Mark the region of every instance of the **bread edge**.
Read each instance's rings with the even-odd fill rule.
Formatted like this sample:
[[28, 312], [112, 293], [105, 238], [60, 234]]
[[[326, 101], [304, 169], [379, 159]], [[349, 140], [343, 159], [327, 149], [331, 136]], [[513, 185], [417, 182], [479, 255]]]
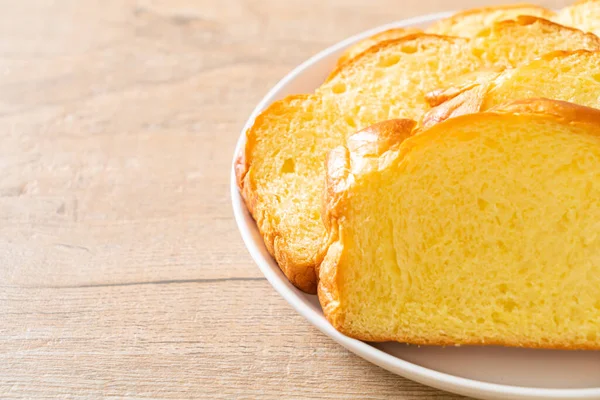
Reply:
[[409, 119], [394, 119], [377, 123], [360, 131], [349, 137], [345, 145], [336, 147], [328, 154], [326, 164], [326, 181], [323, 194], [322, 211], [321, 215], [327, 231], [327, 251], [319, 270], [318, 296], [325, 316], [334, 327], [343, 333], [344, 316], [340, 312], [340, 305], [337, 281], [337, 267], [344, 253], [343, 239], [340, 235], [338, 224], [340, 213], [344, 206], [345, 196], [349, 187], [353, 184], [356, 174], [380, 168], [379, 161], [382, 155], [387, 154], [391, 150], [397, 149], [404, 140], [412, 135], [417, 122]]
[[293, 100], [300, 99], [305, 100], [313, 96], [309, 94], [301, 94], [288, 96], [271, 104], [256, 117], [251, 127], [245, 132], [246, 142], [240, 153], [235, 157], [234, 168], [238, 188], [249, 212], [254, 219], [268, 251], [273, 257], [288, 280], [297, 288], [308, 294], [317, 294], [317, 269], [324, 254], [324, 247], [321, 251], [322, 255], [317, 255], [317, 263], [298, 263], [291, 257], [285, 241], [278, 239], [284, 237], [284, 233], [274, 228], [266, 227], [261, 217], [256, 212], [256, 206], [259, 197], [252, 182], [250, 172], [252, 165], [252, 150], [255, 143], [255, 130], [267, 113]]

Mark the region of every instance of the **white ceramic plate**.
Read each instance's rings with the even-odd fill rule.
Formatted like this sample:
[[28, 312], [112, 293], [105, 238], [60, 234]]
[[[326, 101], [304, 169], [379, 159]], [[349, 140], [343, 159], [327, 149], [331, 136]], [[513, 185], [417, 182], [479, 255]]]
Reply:
[[[336, 331], [324, 317], [316, 296], [303, 293], [290, 284], [266, 250], [261, 237], [239, 194], [232, 167], [231, 190], [234, 214], [243, 239], [252, 257], [270, 283], [293, 308], [321, 331], [346, 348], [363, 358], [394, 373], [436, 388], [482, 399], [600, 399], [600, 352], [578, 352], [516, 349], [494, 347], [466, 348], [418, 347], [395, 343], [370, 344], [347, 337]], [[236, 155], [243, 148], [245, 140], [244, 133], [259, 112], [272, 102], [293, 93], [309, 93], [321, 84], [333, 67], [339, 55], [350, 44], [390, 27], [425, 26], [438, 19], [445, 17], [450, 13], [441, 13], [402, 21], [368, 31], [345, 40], [327, 49], [300, 65], [280, 81], [257, 106], [248, 120], [236, 147]]]

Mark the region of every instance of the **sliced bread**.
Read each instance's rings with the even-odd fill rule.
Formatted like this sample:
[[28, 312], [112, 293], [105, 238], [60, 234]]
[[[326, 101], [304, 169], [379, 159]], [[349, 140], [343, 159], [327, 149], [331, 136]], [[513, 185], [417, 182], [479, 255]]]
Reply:
[[320, 210], [325, 154], [355, 132], [376, 122], [394, 118], [420, 119], [429, 108], [425, 94], [460, 75], [488, 65], [498, 64], [512, 66], [525, 62], [555, 49], [575, 49], [582, 48], [600, 50], [599, 38], [543, 20], [532, 17], [498, 23], [473, 40], [422, 34], [384, 42], [369, 49], [334, 71], [327, 81], [314, 94], [294, 96], [275, 103], [262, 112], [247, 133], [247, 143], [238, 163], [237, 176], [241, 192], [265, 240], [265, 244], [291, 282], [301, 289], [310, 293], [316, 292], [318, 269], [325, 252], [325, 230], [321, 220]]
[[577, 50], [571, 52], [563, 51], [553, 52], [529, 63], [506, 70], [497, 76], [481, 74], [476, 77], [480, 78], [440, 92], [436, 91], [428, 96], [430, 103], [442, 103], [426, 113], [423, 118], [422, 126], [426, 127], [455, 116], [483, 111], [508, 101], [536, 97], [541, 97], [566, 101], [594, 108], [600, 108], [600, 52], [594, 51]]
[[[449, 17], [436, 22], [426, 30], [427, 33], [470, 38], [474, 36], [486, 27], [498, 21], [514, 19], [521, 15], [526, 15], [535, 16], [551, 20], [556, 19], [556, 13], [542, 7], [528, 4], [515, 4], [513, 5], [505, 5], [477, 8], [460, 12]], [[419, 32], [419, 28], [397, 28], [384, 31], [361, 41], [350, 47], [343, 53], [337, 63], [338, 66], [350, 60], [369, 48], [385, 40], [395, 39]]]
[[[590, 32], [600, 36], [600, 0], [580, 0], [556, 13], [543, 7], [527, 4], [521, 4], [505, 5], [476, 8], [459, 12], [449, 17], [436, 22], [426, 29], [426, 33], [465, 37], [471, 37], [477, 34], [483, 29], [498, 21], [515, 19], [519, 16], [535, 16], [551, 20], [563, 25], [576, 28], [586, 32]], [[396, 36], [400, 37], [406, 28], [391, 29], [388, 34], [381, 34], [375, 35], [358, 43], [345, 52], [339, 62], [344, 62], [370, 47], [383, 40], [387, 40]]]
[[504, 5], [476, 8], [459, 12], [449, 17], [436, 22], [429, 27], [425, 32], [444, 35], [467, 37], [471, 37], [477, 34], [483, 29], [499, 21], [514, 19], [521, 15], [534, 16], [551, 20], [556, 17], [556, 13], [543, 7], [529, 4], [515, 4], [511, 5]]
[[410, 125], [395, 121], [370, 128], [349, 138], [347, 144], [330, 152], [323, 214], [331, 244], [320, 270], [319, 297], [326, 317], [339, 332], [366, 341], [392, 341], [438, 345], [494, 345], [573, 349], [600, 349], [600, 121], [600, 111], [567, 103], [545, 100], [528, 100], [482, 113], [461, 116], [436, 125], [418, 135], [407, 138]]

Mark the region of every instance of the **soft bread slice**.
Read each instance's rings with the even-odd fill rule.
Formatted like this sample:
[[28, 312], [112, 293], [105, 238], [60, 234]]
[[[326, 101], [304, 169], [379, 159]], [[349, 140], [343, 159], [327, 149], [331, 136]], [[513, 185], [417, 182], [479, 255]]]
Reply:
[[490, 80], [486, 80], [491, 74], [486, 77], [482, 74], [478, 75], [480, 79], [443, 91], [436, 96], [430, 93], [429, 98], [435, 97], [434, 102], [442, 102], [439, 106], [433, 108], [423, 116], [422, 126], [426, 127], [455, 116], [483, 111], [508, 101], [526, 98], [539, 97], [566, 101], [594, 108], [600, 108], [600, 52], [596, 51], [592, 52], [583, 50], [569, 52], [563, 51], [553, 52], [529, 63], [506, 71]]
[[[501, 5], [471, 9], [459, 12], [447, 18], [442, 19], [431, 25], [425, 32], [435, 34], [465, 37], [473, 37], [483, 29], [498, 21], [515, 19], [520, 16], [534, 16], [551, 20], [563, 25], [576, 28], [586, 32], [590, 32], [600, 36], [600, 0], [580, 0], [574, 4], [561, 10], [557, 13], [544, 7], [528, 4]], [[373, 36], [358, 43], [345, 52], [338, 62], [338, 65], [347, 61], [361, 52], [381, 41], [403, 36], [405, 30], [410, 28], [400, 28], [391, 30]]]
[[543, 348], [600, 349], [600, 122], [600, 110], [549, 100], [529, 100], [492, 111], [453, 118], [405, 140], [405, 127], [394, 122], [388, 127], [380, 125], [350, 138], [346, 146], [334, 149], [329, 156], [324, 215], [331, 244], [320, 270], [319, 297], [326, 317], [336, 329], [352, 337], [369, 341], [391, 341], [438, 345], [499, 345]]
[[[482, 30], [496, 22], [514, 19], [522, 15], [535, 16], [551, 20], [556, 19], [556, 14], [552, 11], [539, 6], [527, 4], [516, 4], [512, 5], [505, 5], [477, 8], [463, 11], [436, 22], [425, 31], [428, 33], [441, 35], [465, 37], [469, 38], [474, 36]], [[369, 48], [385, 40], [395, 39], [403, 37], [409, 34], [420, 32], [418, 28], [396, 28], [379, 33], [357, 43], [346, 50], [337, 62], [338, 66], [347, 62]]]
[[600, 41], [596, 36], [569, 29], [542, 19], [529, 18], [502, 22], [472, 40], [423, 34], [385, 42], [371, 48], [336, 70], [314, 94], [296, 96], [276, 102], [261, 113], [247, 133], [247, 144], [238, 163], [237, 176], [241, 192], [265, 240], [265, 244], [291, 282], [301, 289], [310, 293], [316, 292], [317, 269], [324, 255], [325, 230], [321, 221], [320, 208], [325, 155], [334, 147], [341, 144], [351, 134], [374, 123], [393, 118], [420, 119], [429, 108], [425, 98], [425, 94], [458, 76], [481, 67], [498, 63], [504, 65], [517, 65], [555, 49], [570, 49], [577, 48], [600, 49]]
[[[518, 64], [532, 60], [554, 50], [598, 50], [597, 46], [600, 41], [598, 37], [590, 33], [584, 33], [577, 29], [563, 26], [544, 19], [528, 16], [519, 16], [514, 20], [502, 21], [491, 25], [478, 33], [473, 39], [473, 52], [480, 55], [489, 64], [495, 65], [514, 66], [513, 60], [519, 60]], [[510, 36], [513, 41], [503, 40], [498, 40], [498, 37]]]
[[539, 6], [528, 4], [515, 4], [511, 5], [503, 5], [470, 9], [455, 14], [450, 17], [437, 21], [428, 28], [425, 32], [443, 35], [467, 37], [471, 37], [477, 34], [483, 29], [499, 21], [515, 19], [519, 16], [533, 16], [553, 20], [556, 16], [555, 12]]
[[358, 42], [347, 49], [344, 52], [337, 62], [337, 66], [340, 66], [373, 46], [386, 40], [390, 40], [399, 39], [413, 34], [422, 33], [421, 29], [408, 27], [406, 28], [395, 28], [383, 31]]
[[577, 2], [571, 6], [563, 8], [558, 14], [556, 21], [564, 25], [577, 27], [583, 31], [593, 33], [600, 36], [600, 0], [584, 0]]

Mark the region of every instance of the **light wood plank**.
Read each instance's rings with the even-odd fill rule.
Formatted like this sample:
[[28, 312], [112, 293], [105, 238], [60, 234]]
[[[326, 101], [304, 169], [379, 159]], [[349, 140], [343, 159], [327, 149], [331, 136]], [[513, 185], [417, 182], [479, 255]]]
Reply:
[[[250, 259], [237, 232], [230, 207], [229, 176], [233, 149], [246, 119], [260, 98], [286, 73], [308, 57], [350, 35], [387, 22], [433, 12], [491, 4], [496, 1], [298, 0], [60, 0], [0, 1], [0, 249], [0, 398], [192, 398], [455, 399], [459, 398], [395, 376], [351, 354], [311, 327], [276, 294]], [[567, 1], [551, 0], [540, 2], [547, 7], [562, 7]]]
[[26, 289], [5, 285], [0, 292], [0, 340], [3, 344], [0, 353], [0, 397], [5, 398], [15, 395], [39, 398], [51, 398], [74, 395], [79, 398], [119, 397], [144, 398], [259, 398], [263, 399], [302, 398], [346, 399], [351, 398], [405, 398], [409, 399], [454, 398], [391, 374], [358, 358], [318, 332], [277, 296], [264, 296], [272, 290], [266, 281], [226, 281], [51, 289], [45, 288]]

